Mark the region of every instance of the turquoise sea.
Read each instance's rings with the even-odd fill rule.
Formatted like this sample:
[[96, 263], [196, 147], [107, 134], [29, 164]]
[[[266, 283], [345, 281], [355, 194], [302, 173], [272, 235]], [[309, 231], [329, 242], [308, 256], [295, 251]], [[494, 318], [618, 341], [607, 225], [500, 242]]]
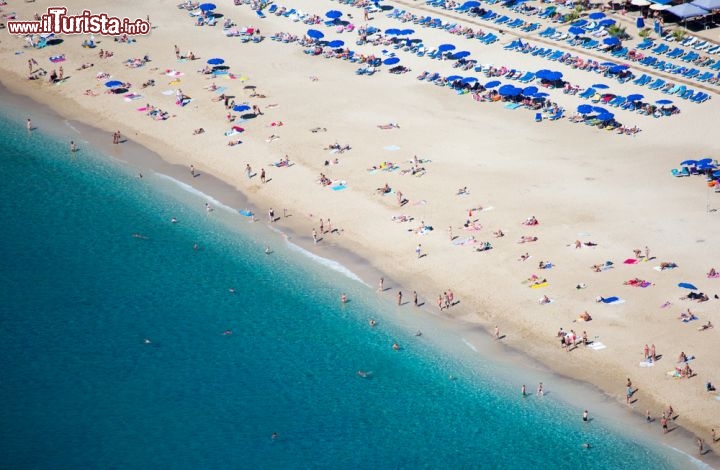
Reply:
[[[370, 287], [308, 257], [261, 223], [249, 224], [245, 218], [216, 204], [212, 214], [204, 211], [207, 198], [153, 172], [138, 179], [136, 171], [91, 149], [68, 130], [66, 139], [55, 138], [41, 128], [28, 134], [21, 111], [5, 106], [0, 107], [2, 182], [0, 186], [0, 218], [3, 228], [0, 263], [0, 469], [111, 468], [232, 469], [289, 468], [450, 468], [657, 469], [686, 467], [690, 462], [600, 416], [587, 425], [580, 420], [582, 409], [553, 396], [520, 398], [521, 370], [509, 370], [465, 346], [458, 335], [439, 326], [416, 338], [414, 325], [392, 305], [392, 295], [382, 301]], [[73, 159], [68, 150], [70, 137], [79, 141], [81, 150]], [[337, 298], [346, 291], [352, 301], [343, 306]], [[368, 326], [370, 317], [379, 321], [375, 329]], [[401, 352], [392, 350], [393, 341], [403, 346]], [[356, 374], [360, 369], [370, 372], [365, 379]], [[538, 382], [526, 384], [532, 394]], [[275, 252], [264, 254], [267, 243]]]

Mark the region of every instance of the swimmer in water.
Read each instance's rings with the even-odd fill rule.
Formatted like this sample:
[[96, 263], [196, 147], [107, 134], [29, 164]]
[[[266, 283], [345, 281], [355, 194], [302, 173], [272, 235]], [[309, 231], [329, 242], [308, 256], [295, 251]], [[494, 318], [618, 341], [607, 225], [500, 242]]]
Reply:
[[177, 220], [174, 216], [171, 220], [171, 223], [175, 224], [176, 222], [177, 224]]
[[400, 349], [400, 347], [398, 343], [393, 343], [392, 347], [395, 351], [399, 351]]
[[588, 443], [584, 443], [583, 442], [582, 447], [586, 449], [590, 449], [591, 447], [592, 446]]
[[193, 248], [195, 251], [199, 250], [199, 246], [196, 242], [193, 246]]
[[369, 325], [372, 327], [376, 326], [376, 321], [374, 319], [370, 319], [369, 321]]
[[132, 236], [139, 239], [147, 239], [149, 238], [143, 235], [138, 233], [133, 233]]
[[341, 302], [343, 303], [347, 303], [347, 297], [345, 293], [344, 292], [341, 296]]
[[229, 288], [229, 292], [233, 294], [235, 293], [235, 289], [233, 288]]
[[274, 440], [276, 440], [278, 438], [278, 434], [275, 432], [274, 431], [271, 435], [271, 439]]
[[363, 370], [358, 370], [357, 373], [358, 376], [363, 378], [367, 378], [369, 376], [369, 372], [367, 372]]
[[415, 334], [416, 337], [418, 337], [422, 336], [422, 333], [419, 329]]
[[146, 338], [145, 340], [144, 338], [144, 344], [151, 344], [151, 341], [150, 340]]
[[269, 246], [265, 246], [265, 254], [270, 254], [272, 252]]
[[232, 330], [225, 330], [223, 333], [223, 335], [230, 335], [232, 334]]

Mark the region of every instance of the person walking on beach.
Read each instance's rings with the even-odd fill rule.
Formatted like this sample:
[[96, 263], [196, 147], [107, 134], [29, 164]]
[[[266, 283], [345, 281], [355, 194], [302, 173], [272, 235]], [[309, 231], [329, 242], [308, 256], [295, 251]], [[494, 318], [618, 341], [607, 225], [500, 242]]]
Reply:
[[384, 292], [384, 279], [382, 276], [379, 281], [378, 290], [380, 292]]
[[703, 454], [704, 446], [704, 441], [702, 438], [698, 438], [697, 441], [698, 448], [699, 450], [699, 454], [701, 455]]
[[190, 168], [190, 173], [192, 177], [195, 177], [196, 175], [195, 169], [194, 165], [191, 164], [189, 168]]
[[421, 257], [421, 244], [418, 244], [416, 247], [415, 251], [418, 259]]
[[268, 220], [271, 222], [275, 222], [274, 211], [271, 207], [268, 212]]
[[449, 226], [448, 229], [449, 238], [452, 242], [453, 238], [453, 235], [452, 226]]
[[264, 167], [263, 169], [261, 169], [260, 179], [263, 184], [266, 182], [266, 175]]
[[314, 227], [312, 230], [312, 237], [315, 245], [316, 244], [318, 243], [317, 233]]
[[418, 307], [418, 299], [417, 292], [415, 291], [413, 291], [413, 303], [415, 307]]
[[500, 332], [499, 327], [497, 324], [495, 327], [494, 334], [494, 338], [497, 340], [501, 339], [500, 338]]
[[332, 233], [332, 226], [330, 218], [328, 218], [327, 221], [327, 233]]
[[398, 291], [397, 298], [397, 302], [398, 306], [401, 306], [402, 304], [402, 292], [400, 291]]
[[322, 217], [320, 220], [320, 233], [323, 234], [325, 233], [324, 227], [324, 223]]
[[252, 170], [250, 165], [248, 164], [246, 164], [245, 172], [248, 179], [251, 179], [252, 174]]
[[181, 58], [180, 54], [180, 50], [178, 46], [176, 45], [174, 45], [174, 49], [176, 57], [178, 60]]
[[663, 415], [662, 419], [661, 420], [661, 424], [663, 432], [663, 434], [666, 434], [668, 431], [668, 419]]
[[633, 395], [633, 391], [631, 385], [629, 385], [627, 386], [626, 397], [626, 404], [630, 404], [630, 401]]

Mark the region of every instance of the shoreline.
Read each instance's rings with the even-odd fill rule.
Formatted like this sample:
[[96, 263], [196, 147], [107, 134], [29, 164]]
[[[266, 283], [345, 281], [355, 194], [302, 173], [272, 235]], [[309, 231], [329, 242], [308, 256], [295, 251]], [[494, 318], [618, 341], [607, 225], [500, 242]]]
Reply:
[[[512, 331], [511, 335], [505, 340], [508, 347], [541, 362], [550, 370], [556, 371], [561, 375], [574, 378], [570, 379], [590, 384], [600, 390], [608, 397], [616, 402], [621, 402], [624, 377], [628, 372], [627, 363], [615, 359], [605, 358], [597, 354], [585, 355], [573, 354], [571, 358], [563, 353], [559, 353], [555, 342], [548, 339], [552, 332], [547, 332], [547, 325], [541, 324], [539, 320], [527, 320], [531, 317], [533, 312], [525, 313], [520, 310], [530, 310], [538, 307], [532, 305], [534, 299], [527, 299], [522, 297], [522, 293], [527, 293], [511, 289], [505, 285], [491, 279], [487, 280], [478, 278], [480, 282], [488, 282], [488, 287], [476, 289], [474, 282], [470, 282], [470, 277], [477, 274], [477, 270], [466, 276], [455, 276], [454, 280], [460, 278], [460, 282], [449, 282], [444, 279], [451, 279], [453, 263], [458, 259], [449, 256], [441, 257], [437, 262], [431, 261], [431, 264], [446, 264], [444, 268], [432, 272], [427, 268], [422, 268], [415, 272], [415, 268], [403, 266], [406, 262], [402, 252], [412, 252], [413, 243], [400, 240], [401, 237], [390, 237], [386, 243], [397, 247], [395, 253], [391, 253], [389, 248], [382, 248], [371, 245], [372, 239], [368, 237], [369, 230], [364, 233], [354, 233], [351, 237], [341, 236], [332, 236], [327, 239], [332, 243], [324, 243], [314, 248], [309, 234], [311, 229], [316, 223], [317, 217], [309, 217], [307, 209], [301, 210], [300, 207], [307, 208], [303, 200], [299, 198], [291, 198], [288, 203], [288, 207], [293, 215], [286, 223], [283, 227], [283, 231], [302, 247], [321, 256], [336, 260], [344, 265], [356, 263], [361, 266], [361, 271], [366, 269], [366, 273], [360, 276], [368, 280], [368, 284], [372, 287], [377, 281], [378, 277], [386, 273], [386, 285], [403, 286], [403, 292], [412, 292], [404, 288], [410, 286], [429, 297], [428, 306], [431, 310], [434, 305], [432, 295], [427, 293], [441, 291], [446, 288], [442, 285], [451, 285], [464, 302], [449, 315], [439, 315], [444, 319], [452, 319], [459, 323], [465, 322], [469, 325], [480, 325], [487, 335], [492, 329], [494, 324], [500, 324], [503, 331]], [[110, 150], [109, 154], [115, 158], [126, 159], [126, 157], [137, 158], [137, 165], [144, 163], [142, 154], [134, 155], [134, 145], [145, 146], [152, 151], [159, 151], [157, 158], [161, 160], [155, 163], [163, 165], [167, 172], [163, 171], [179, 181], [188, 184], [192, 183], [193, 187], [197, 187], [201, 191], [211, 195], [221, 201], [234, 205], [239, 202], [235, 207], [256, 207], [260, 220], [264, 220], [265, 208], [269, 205], [280, 207], [274, 204], [280, 199], [287, 197], [288, 193], [282, 194], [269, 194], [258, 189], [254, 185], [246, 186], [241, 180], [241, 176], [233, 176], [233, 173], [241, 175], [241, 169], [245, 162], [239, 156], [237, 162], [230, 163], [222, 162], [219, 158], [207, 163], [197, 163], [198, 157], [192, 154], [197, 150], [197, 145], [182, 148], [183, 144], [191, 139], [181, 134], [191, 127], [186, 122], [183, 128], [181, 121], [176, 129], [171, 133], [167, 128], [174, 125], [174, 122], [164, 124], [165, 128], [163, 136], [163, 130], [159, 131], [159, 135], [151, 135], [141, 132], [135, 132], [130, 141], [119, 146], [110, 145], [110, 132], [121, 126], [126, 126], [127, 123], [123, 123], [123, 114], [110, 115], [97, 112], [89, 113], [83, 102], [79, 107], [74, 104], [81, 101], [84, 97], [78, 97], [73, 99], [64, 97], [58, 93], [51, 94], [44, 84], [30, 84], [8, 71], [2, 79], [14, 93], [18, 93], [29, 97], [37, 102], [45, 101], [48, 96], [52, 96], [52, 103], [51, 108], [60, 115], [72, 121], [86, 122], [89, 126], [97, 126], [105, 131], [107, 135], [103, 137], [101, 132], [96, 133], [97, 138], [90, 142], [97, 143], [102, 148], [106, 147]], [[574, 229], [580, 226], [588, 226], [593, 227], [593, 232], [601, 232], [606, 236], [602, 241], [611, 245], [613, 244], [642, 243], [642, 239], [646, 236], [645, 232], [656, 233], [662, 233], [664, 226], [659, 219], [657, 225], [644, 225], [647, 220], [640, 216], [626, 220], [628, 228], [610, 225], [607, 231], [602, 230], [608, 222], [608, 218], [596, 218], [592, 215], [583, 215], [573, 222], [568, 222], [562, 217], [557, 217], [551, 221], [566, 231], [572, 232], [569, 236], [565, 234], [558, 235], [559, 230], [552, 232], [555, 227], [548, 227], [551, 231], [550, 235], [557, 240], [561, 235], [567, 238], [574, 237]], [[660, 169], [649, 169], [640, 164], [628, 163], [620, 159], [611, 156], [605, 166], [590, 159], [588, 163], [582, 163], [591, 170], [593, 179], [603, 179], [608, 174], [621, 168], [625, 171], [629, 172], [647, 173], [649, 180], [655, 182], [660, 180], [656, 179], [660, 173]], [[690, 416], [672, 400], [683, 416], [683, 426], [701, 436], [706, 436], [708, 431], [708, 422], [718, 416], [717, 407], [713, 410], [703, 410], [701, 406], [693, 411]], [[528, 208], [519, 205], [523, 201], [537, 199], [542, 201], [546, 191], [551, 191], [544, 188], [536, 189], [537, 185], [530, 184], [520, 188], [524, 193], [523, 197], [504, 202], [507, 206], [503, 209], [511, 213], [506, 218], [516, 219], [519, 213], [525, 218]], [[656, 410], [663, 408], [667, 401], [671, 400], [674, 395], [661, 399], [654, 395], [661, 392], [652, 392], [654, 383], [650, 382], [647, 386], [642, 386], [642, 407], [632, 411], [641, 416], [644, 412], [644, 408], [651, 408], [654, 414], [659, 414]], [[503, 185], [513, 180], [513, 172], [521, 173], [523, 165], [532, 165], [528, 160], [516, 165], [510, 165], [506, 175], [502, 170], [498, 171], [499, 166], [491, 162], [482, 164], [481, 174], [492, 172], [499, 174], [498, 182], [494, 185]], [[512, 275], [517, 278], [517, 273], [507, 265], [503, 265], [504, 260], [496, 258], [490, 258], [492, 265], [482, 265], [479, 269], [486, 273], [491, 273], [493, 278], [503, 278]], [[330, 76], [328, 86], [336, 86], [332, 81], [331, 69], [338, 68], [343, 77], [351, 73], [349, 65], [345, 64], [334, 65], [327, 62], [320, 63], [312, 62], [312, 66], [306, 68], [313, 70], [318, 69], [323, 71], [323, 82], [325, 82], [325, 76]], [[339, 219], [335, 216], [339, 209], [330, 205], [338, 201], [314, 204], [309, 206], [312, 212], [322, 213], [332, 213], [334, 221], [341, 220], [340, 226], [350, 227], [349, 218]], [[310, 157], [297, 162], [295, 169], [302, 173], [298, 176], [296, 171], [292, 172], [297, 180], [308, 179], [315, 171], [318, 165], [310, 164]], [[558, 199], [551, 199], [547, 208], [539, 208], [538, 215], [544, 221], [556, 215], [553, 213], [556, 209], [561, 215], [564, 208], [571, 204], [559, 205]], [[264, 145], [250, 147], [251, 142], [247, 142], [251, 154], [257, 151], [258, 155], [246, 158], [252, 158], [256, 161], [260, 158], [264, 160], [282, 152], [276, 148], [270, 151]], [[557, 293], [562, 301], [569, 301], [569, 305], [565, 305], [560, 309], [571, 311], [577, 310], [582, 311], [583, 308], [593, 308], [585, 305], [581, 301], [567, 293], [563, 294]], [[566, 326], [574, 314], [570, 313], [565, 315], [559, 314], [556, 309], [550, 312], [551, 319], [546, 321], [550, 323], [550, 328], [554, 329], [559, 325]], [[384, 201], [378, 202], [366, 194], [364, 197], [371, 201], [367, 205], [362, 207], [363, 213], [359, 217], [369, 221], [370, 217], [365, 215], [366, 206], [371, 208], [367, 210], [384, 209], [383, 215], [389, 212]], [[451, 106], [457, 105], [459, 109], [439, 109], [440, 120], [456, 114], [460, 114], [469, 108], [466, 103], [458, 104], [452, 102]], [[617, 259], [622, 259], [622, 252], [605, 250], [594, 256], [598, 259], [586, 260], [584, 259], [580, 262], [590, 264], [597, 261], [602, 257]], [[626, 326], [625, 319], [620, 317], [623, 313], [628, 316], [632, 313], [635, 314], [635, 304], [632, 311], [628, 309], [620, 310], [621, 314], [609, 313], [611, 323], [615, 322], [621, 327]], [[497, 189], [492, 187], [489, 181], [482, 180], [482, 186], [487, 185], [489, 194], [485, 199], [491, 200], [502, 201], [503, 193]], [[190, 179], [186, 164], [192, 162], [204, 174], [201, 178]], [[424, 86], [421, 93], [426, 93], [432, 96], [427, 100], [432, 104], [434, 99], [439, 99], [436, 95], [440, 96], [435, 87], [428, 89]], [[541, 146], [544, 142], [539, 135], [541, 132], [534, 133], [529, 131], [529, 141]], [[301, 145], [297, 153], [305, 153], [316, 158], [320, 152], [309, 150], [308, 145]], [[678, 144], [677, 146], [669, 146], [668, 153], [677, 151], [677, 155], [684, 155], [691, 156]], [[442, 173], [444, 182], [452, 181], [447, 189], [454, 190], [455, 180], [450, 173]], [[697, 118], [702, 115], [695, 108], [691, 109], [686, 104], [688, 119]], [[667, 343], [669, 339], [665, 336], [664, 354], [672, 358], [676, 353]], [[335, 171], [338, 177], [348, 177], [356, 175], [342, 168], [338, 167]], [[665, 240], [667, 245], [672, 238], [672, 229], [665, 234], [654, 237], [655, 240]], [[340, 138], [350, 139], [353, 135], [350, 130], [344, 128], [338, 131]], [[338, 194], [338, 199], [342, 196], [341, 203], [350, 205], [355, 210], [355, 200]], [[584, 202], [594, 208], [601, 207], [596, 200], [589, 198], [584, 201], [580, 199], [579, 204]], [[580, 139], [590, 138], [590, 134], [584, 129], [572, 130], [578, 134]], [[602, 186], [596, 185], [587, 191], [599, 191], [598, 200], [605, 197]], [[489, 152], [496, 152], [504, 156], [507, 149], [500, 147], [494, 147], [491, 143]], [[382, 232], [389, 231], [387, 222], [383, 224], [375, 224], [374, 230]], [[637, 139], [641, 144], [632, 143], [632, 145], [641, 145], [648, 146], [647, 139], [651, 138], [641, 134]], [[630, 233], [635, 234], [642, 234], [641, 238], [627, 241], [621, 237]], [[607, 143], [610, 154], [625, 144]], [[606, 330], [600, 337], [605, 341], [611, 337], [611, 332], [614, 336], [615, 331]], [[648, 129], [647, 135], [657, 139], [661, 131]], [[683, 205], [679, 203], [675, 205], [668, 205], [667, 211], [673, 213]], [[459, 151], [460, 145], [451, 145], [445, 151], [449, 153]], [[688, 232], [695, 229], [695, 225], [699, 217], [690, 221]], [[573, 283], [577, 282], [577, 278], [570, 279], [566, 276], [559, 281], [567, 284], [568, 281]], [[308, 188], [310, 183], [298, 183], [289, 190], [301, 187]], [[679, 238], [676, 243], [683, 244], [691, 240], [689, 233], [687, 238]], [[498, 116], [498, 110], [487, 108], [488, 112], [491, 116]], [[415, 210], [415, 217], [424, 217], [424, 210]], [[435, 254], [438, 250], [438, 245], [434, 244], [430, 249], [434, 251], [431, 260], [435, 258]], [[642, 328], [642, 323], [635, 322], [628, 327], [632, 328]], [[507, 208], [513, 203], [517, 203], [520, 209], [511, 210]], [[698, 376], [692, 383], [697, 386], [702, 386], [701, 380]], [[397, 89], [397, 84], [389, 83], [390, 93]], [[708, 242], [707, 255], [712, 256], [712, 244]], [[364, 120], [380, 121], [380, 118], [373, 115]], [[357, 189], [368, 184], [364, 181], [357, 181]], [[654, 321], [653, 317], [648, 314], [644, 314], [645, 321]], [[695, 237], [700, 239], [704, 238], [704, 233], [701, 229]], [[446, 200], [437, 195], [437, 199], [441, 207]], [[290, 55], [288, 46], [277, 46], [285, 49], [279, 49]], [[636, 370], [632, 372], [633, 376], [639, 376], [645, 372]], [[492, 218], [493, 214], [488, 214], [488, 218], [492, 221], [487, 224], [499, 223]], [[517, 124], [517, 121], [510, 121], [515, 118], [510, 115], [508, 125]], [[441, 154], [436, 148], [435, 152], [427, 151], [431, 155], [437, 154], [439, 159]], [[656, 204], [660, 206], [668, 202], [661, 198]], [[561, 128], [547, 132], [561, 133], [565, 130]], [[705, 366], [704, 377], [710, 373], [709, 366]], [[403, 131], [406, 127], [405, 123], [409, 116], [400, 121], [403, 125]], [[667, 185], [677, 184], [677, 180], [668, 180]], [[440, 99], [450, 101], [452, 99], [444, 94]], [[566, 150], [569, 146], [561, 146], [558, 154]], [[550, 165], [557, 163], [562, 159], [549, 160]], [[713, 357], [705, 351], [709, 358], [708, 364], [712, 364]], [[168, 62], [157, 58], [157, 63], [161, 65]], [[595, 184], [590, 180], [586, 180], [582, 184], [591, 185]], [[355, 149], [347, 160], [355, 159]], [[679, 196], [685, 197], [687, 202], [689, 190]], [[650, 300], [644, 300], [647, 304], [656, 302], [654, 297]], [[712, 234], [712, 227], [706, 227], [705, 232]], [[452, 135], [448, 139], [459, 138], [460, 133]], [[181, 116], [178, 110], [179, 119], [190, 120], [185, 116]], [[412, 148], [405, 140], [402, 146]], [[557, 186], [564, 187], [565, 182], [558, 182]], [[238, 9], [234, 9], [233, 15], [242, 12]], [[383, 135], [377, 138], [379, 142], [387, 136]], [[595, 329], [594, 321], [587, 327]], [[700, 252], [700, 256], [696, 255], [689, 264], [694, 260], [702, 257]], [[709, 309], [713, 302], [705, 305], [705, 309]], [[715, 382], [719, 381], [717, 377], [709, 376]], [[683, 396], [683, 392], [677, 392], [674, 396]], [[660, 119], [651, 124], [659, 126]], [[642, 344], [635, 344], [633, 348], [638, 349]], [[716, 451], [718, 446], [708, 443]], [[178, 134], [178, 140], [173, 139], [174, 133]], [[575, 174], [571, 174], [568, 179], [576, 178]], [[383, 184], [381, 180], [372, 180], [379, 184]], [[443, 227], [444, 223], [437, 223], [437, 227]], [[429, 315], [436, 316], [438, 312], [434, 311]], [[304, 127], [309, 127], [310, 119], [307, 124], [303, 123]], [[601, 137], [612, 141], [613, 137]], [[684, 220], [683, 216], [672, 220]], [[711, 220], [707, 225], [713, 226], [714, 222]], [[560, 254], [556, 254], [553, 258], [561, 258]], [[596, 294], [604, 294], [600, 288]], [[645, 393], [646, 389], [650, 389], [650, 395]], [[633, 377], [635, 384], [640, 380]], [[701, 245], [697, 245], [698, 250], [702, 250]], [[624, 340], [621, 337], [620, 342], [627, 340], [627, 335]], [[615, 204], [623, 199], [617, 198]], [[713, 108], [717, 104], [709, 103]], [[647, 197], [645, 193], [641, 193], [642, 197]], [[689, 218], [696, 214], [687, 214]], [[284, 107], [285, 100], [280, 100]], [[622, 180], [615, 184], [622, 185]], [[415, 188], [415, 192], [420, 193], [419, 189]], [[597, 154], [587, 153], [593, 157]], [[663, 337], [662, 335], [656, 333], [657, 337]], [[651, 149], [640, 149], [649, 152]], [[276, 213], [280, 213], [280, 209], [276, 209]], [[440, 219], [435, 215], [432, 219]], [[364, 259], [360, 254], [368, 256]], [[638, 343], [646, 341], [638, 339]], [[223, 193], [216, 196], [215, 192]], [[365, 263], [368, 268], [362, 268]], [[627, 290], [622, 290], [624, 296]], [[665, 367], [664, 361], [660, 367]], [[557, 175], [558, 180], [563, 176]], [[296, 101], [290, 105], [297, 105]], [[324, 154], [321, 158], [328, 158]], [[669, 161], [665, 157], [662, 161]], [[350, 231], [356, 227], [346, 229]], [[477, 263], [484, 263], [483, 259]], [[504, 288], [508, 292], [501, 292]], [[98, 66], [95, 71], [101, 70]], [[577, 324], [570, 327], [579, 327]], [[192, 79], [189, 75], [188, 82]], [[692, 308], [697, 308], [693, 303]], [[69, 85], [63, 85], [66, 89]], [[582, 150], [579, 154], [582, 158]], [[543, 179], [540, 175], [537, 179]], [[402, 184], [408, 184], [404, 180]], [[429, 239], [427, 243], [433, 243]], [[349, 268], [356, 272], [355, 268]], [[628, 293], [629, 296], [636, 293]], [[465, 304], [471, 304], [467, 308]], [[613, 346], [619, 347], [619, 343]], [[243, 8], [242, 14], [246, 13]], [[627, 142], [628, 148], [631, 143]], [[696, 145], [697, 149], [702, 146]], [[319, 118], [315, 117], [317, 123]], [[477, 118], [481, 119], [491, 119], [489, 118]], [[295, 154], [292, 159], [295, 161]], [[217, 174], [217, 177], [210, 177]], [[393, 279], [388, 275], [392, 274]], [[638, 300], [637, 297], [631, 300]], [[586, 80], [592, 78], [588, 76]], [[390, 81], [395, 79], [390, 77]], [[137, 144], [133, 143], [137, 139]], [[432, 171], [436, 171], [435, 166]], [[439, 171], [444, 171], [442, 167]], [[226, 183], [221, 183], [224, 179]], [[281, 180], [281, 184], [286, 181]], [[573, 193], [569, 193], [571, 198]], [[611, 199], [610, 204], [614, 204]], [[533, 207], [533, 212], [537, 209]], [[354, 214], [349, 215], [354, 218]], [[598, 235], [593, 233], [593, 237]], [[328, 252], [331, 256], [326, 256]], [[554, 272], [549, 273], [554, 276]], [[556, 249], [557, 253], [561, 250]], [[562, 258], [566, 257], [563, 253]], [[703, 319], [707, 318], [708, 313]], [[660, 244], [656, 243], [654, 247]], [[270, 85], [266, 86], [270, 89]], [[486, 122], [481, 120], [478, 122]]]
[[[557, 383], [554, 392], [563, 402], [582, 408], [575, 401], [587, 391], [593, 395], [589, 402], [595, 410], [594, 415], [607, 418], [617, 426], [623, 422], [630, 425], [643, 423], [644, 414], [640, 410], [630, 409], [631, 416], [622, 416], [622, 405], [610, 394], [599, 385], [561, 372], [560, 368], [553, 368], [553, 362], [549, 363], [505, 342], [496, 342], [492, 337], [489, 326], [447, 315], [439, 314], [426, 301], [420, 308], [426, 323], [441, 325], [446, 334], [457, 335], [474, 353], [489, 356], [489, 351], [500, 349], [503, 356], [496, 356], [491, 360], [532, 370], [547, 383]], [[182, 166], [168, 162], [159, 154], [129, 139], [122, 145], [129, 147], [127, 152], [111, 152], [118, 147], [107, 143], [105, 137], [106, 131], [83, 121], [69, 120], [52, 108], [33, 100], [28, 96], [11, 92], [0, 81], [0, 96], [13, 106], [21, 106], [25, 109], [33, 110], [34, 115], [43, 115], [63, 121], [85, 138], [92, 148], [128, 167], [137, 168], [169, 179], [181, 189], [187, 191], [182, 185], [190, 186], [197, 196], [206, 195], [232, 210], [233, 214], [241, 207], [253, 208], [243, 193], [220, 179], [208, 174], [185, 181], [187, 173]], [[313, 256], [332, 262], [347, 270], [371, 291], [376, 290], [371, 283], [374, 278], [385, 277], [387, 290], [406, 289], [383, 272], [374, 267], [371, 262], [337, 244], [330, 246], [321, 252], [309, 237], [300, 237], [292, 223], [265, 224], [261, 229], [275, 233], [287, 243], [297, 247], [294, 251], [303, 250], [302, 256], [309, 258]], [[691, 459], [698, 459], [693, 453], [696, 436], [690, 427], [683, 425], [675, 425], [669, 442], [658, 442], [652, 439], [655, 430], [634, 428], [632, 432], [643, 436], [651, 444], [669, 448]], [[720, 458], [714, 453], [699, 460], [708, 465], [720, 465]], [[311, 259], [314, 264], [323, 265], [320, 269], [335, 269], [317, 259]], [[392, 309], [392, 300], [386, 296], [382, 301], [388, 310]], [[50, 133], [57, 137], [61, 136], [61, 127], [50, 128]], [[464, 335], [469, 337], [472, 342], [468, 342]]]

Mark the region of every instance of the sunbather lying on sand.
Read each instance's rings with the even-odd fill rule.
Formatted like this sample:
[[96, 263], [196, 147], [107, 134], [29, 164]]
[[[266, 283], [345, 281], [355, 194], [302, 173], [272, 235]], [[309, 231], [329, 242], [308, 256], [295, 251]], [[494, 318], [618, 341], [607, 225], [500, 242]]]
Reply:
[[479, 246], [475, 248], [475, 251], [478, 252], [487, 251], [492, 249], [493, 248], [491, 244], [488, 242], [481, 242]]
[[703, 331], [714, 327], [710, 321], [707, 322], [707, 323], [698, 328], [698, 331]]
[[521, 223], [524, 225], [532, 226], [534, 225], [538, 225], [539, 223], [535, 216], [533, 216], [526, 219], [526, 220]]
[[94, 66], [94, 64], [90, 63], [84, 63], [84, 64], [77, 68], [78, 71], [86, 69]]
[[198, 128], [193, 131], [193, 135], [198, 135], [203, 133], [206, 131], [202, 128]]
[[499, 238], [504, 237], [504, 233], [501, 229], [497, 229], [499, 230], [493, 232], [493, 235], [497, 238]]
[[325, 132], [328, 130], [326, 128], [316, 127], [310, 130], [312, 133]]
[[660, 267], [661, 270], [663, 270], [675, 268], [678, 266], [676, 263], [672, 262], [661, 262]]
[[517, 242], [520, 243], [533, 242], [538, 240], [538, 237], [534, 236], [522, 236], [520, 240]]
[[391, 192], [392, 190], [390, 186], [386, 183], [383, 187], [377, 188], [376, 187], [376, 192], [379, 194], [387, 194]]
[[586, 321], [591, 321], [592, 319], [591, 315], [586, 311], [585, 311], [581, 314], [580, 314], [577, 320], [578, 321], [583, 321], [588, 322]]
[[719, 273], [714, 269], [716, 268], [711, 268], [707, 275], [708, 278], [715, 278], [720, 277], [720, 273]]
[[541, 305], [547, 304], [551, 303], [551, 299], [546, 295], [545, 295], [539, 299], [538, 302]]
[[391, 129], [395, 129], [401, 127], [396, 123], [390, 123], [386, 124], [378, 125], [377, 127], [381, 129], [387, 129], [385, 130]]
[[88, 90], [85, 90], [84, 94], [90, 96], [98, 96], [98, 93], [90, 89], [86, 89]]
[[227, 145], [229, 146], [233, 146], [241, 144], [243, 142], [240, 140], [230, 140]]

